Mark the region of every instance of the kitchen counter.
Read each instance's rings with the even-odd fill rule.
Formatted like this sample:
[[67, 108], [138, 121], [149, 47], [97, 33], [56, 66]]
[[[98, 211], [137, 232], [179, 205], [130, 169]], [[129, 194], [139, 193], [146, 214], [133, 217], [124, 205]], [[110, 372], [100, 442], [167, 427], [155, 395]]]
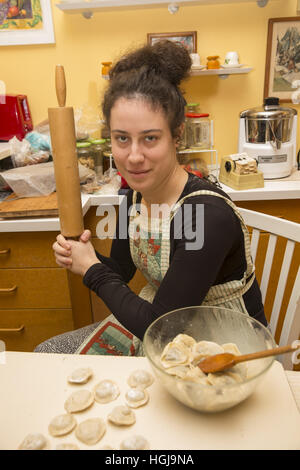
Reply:
[[[244, 190], [236, 190], [229, 187], [223, 184], [221, 184], [222, 189], [230, 196], [233, 201], [237, 201], [278, 200], [300, 199], [300, 180], [287, 180], [283, 179], [281, 180], [273, 180], [265, 181], [265, 185], [263, 188], [259, 188]], [[300, 171], [298, 172], [300, 177]]]
[[[300, 170], [293, 173], [292, 177], [286, 178], [279, 180], [265, 181], [265, 187], [247, 190], [238, 191], [222, 184], [222, 188], [231, 198], [234, 202], [253, 201], [287, 200], [296, 199], [300, 199]], [[28, 218], [8, 220], [0, 219], [0, 232], [17, 232], [50, 231], [60, 231], [59, 217]], [[124, 196], [112, 195], [94, 195], [82, 194], [82, 202], [83, 214], [86, 214], [90, 207], [102, 205], [119, 205]]]
[[[37, 217], [35, 218], [0, 219], [0, 232], [19, 232], [52, 231], [60, 231], [60, 223], [58, 217]], [[82, 204], [83, 215], [86, 214], [91, 206], [120, 205], [123, 196], [113, 195], [92, 195], [82, 194], [81, 198]]]
[[264, 187], [246, 190], [235, 190], [223, 184], [221, 184], [224, 191], [231, 196], [232, 201], [258, 201], [256, 200], [264, 201], [271, 200], [300, 199], [300, 171], [294, 169], [289, 177], [278, 179], [264, 181]]
[[[184, 406], [172, 397], [156, 380], [147, 390], [150, 398], [146, 405], [134, 410], [137, 422], [131, 426], [118, 427], [107, 422], [107, 415], [116, 406], [124, 403], [124, 393], [128, 389], [127, 380], [130, 373], [137, 369], [144, 369], [153, 374], [148, 359], [141, 357], [120, 357], [6, 352], [0, 367], [1, 386], [0, 393], [0, 415], [5, 426], [0, 427], [0, 449], [16, 449], [28, 433], [38, 432], [43, 433], [48, 440], [49, 449], [54, 449], [58, 443], [71, 442], [78, 445], [80, 449], [99, 449], [109, 445], [113, 449], [119, 449], [122, 440], [134, 434], [142, 435], [148, 440], [150, 449], [190, 450], [197, 449], [277, 449], [300, 450], [300, 416], [291, 388], [297, 388], [295, 376], [292, 386], [280, 363], [276, 361], [252, 395], [241, 404], [224, 412], [212, 414], [201, 413]], [[113, 379], [120, 387], [120, 396], [113, 402], [105, 404], [94, 403], [90, 408], [80, 413], [74, 414], [77, 424], [88, 418], [101, 417], [106, 423], [107, 429], [102, 439], [95, 445], [89, 447], [79, 442], [73, 432], [64, 437], [51, 437], [48, 432], [48, 423], [57, 415], [65, 412], [64, 403], [71, 393], [81, 388], [67, 383], [67, 376], [79, 367], [90, 367], [94, 373], [91, 381], [81, 387], [90, 390], [102, 379]], [[299, 390], [299, 374], [297, 381]]]

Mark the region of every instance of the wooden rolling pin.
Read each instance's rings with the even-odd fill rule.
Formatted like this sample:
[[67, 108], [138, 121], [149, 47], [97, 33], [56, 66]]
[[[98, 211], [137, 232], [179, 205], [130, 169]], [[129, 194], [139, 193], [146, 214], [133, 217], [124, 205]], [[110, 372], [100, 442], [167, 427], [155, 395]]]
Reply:
[[73, 107], [65, 107], [66, 101], [66, 83], [63, 65], [57, 65], [55, 75], [56, 92], [59, 107], [48, 109], [50, 132], [56, 184], [56, 188], [61, 232], [66, 238], [78, 239], [84, 230], [80, 188], [80, 184], [78, 164], [76, 149], [76, 139]]

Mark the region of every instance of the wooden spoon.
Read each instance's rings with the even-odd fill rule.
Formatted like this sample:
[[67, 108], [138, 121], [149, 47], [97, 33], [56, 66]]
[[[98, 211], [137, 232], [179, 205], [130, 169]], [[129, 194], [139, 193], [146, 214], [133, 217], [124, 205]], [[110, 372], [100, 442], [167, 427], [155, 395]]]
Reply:
[[197, 366], [205, 373], [213, 373], [223, 371], [228, 369], [241, 362], [257, 359], [270, 356], [274, 356], [294, 351], [295, 351], [299, 348], [291, 346], [284, 346], [248, 354], [242, 355], [236, 355], [229, 353], [223, 353], [215, 355], [210, 356], [201, 361]]

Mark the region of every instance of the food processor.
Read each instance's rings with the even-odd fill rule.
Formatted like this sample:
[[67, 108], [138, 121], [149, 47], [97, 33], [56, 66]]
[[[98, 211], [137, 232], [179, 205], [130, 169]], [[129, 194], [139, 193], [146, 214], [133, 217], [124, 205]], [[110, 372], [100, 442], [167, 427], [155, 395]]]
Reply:
[[264, 100], [263, 106], [246, 110], [240, 113], [239, 128], [239, 136], [238, 153], [245, 153], [256, 160], [258, 165], [258, 170], [262, 172], [265, 179], [272, 179], [281, 178], [289, 176], [292, 172], [293, 167], [296, 167], [296, 153], [297, 113], [296, 109], [285, 107], [279, 107], [279, 98], [273, 97], [269, 97]]

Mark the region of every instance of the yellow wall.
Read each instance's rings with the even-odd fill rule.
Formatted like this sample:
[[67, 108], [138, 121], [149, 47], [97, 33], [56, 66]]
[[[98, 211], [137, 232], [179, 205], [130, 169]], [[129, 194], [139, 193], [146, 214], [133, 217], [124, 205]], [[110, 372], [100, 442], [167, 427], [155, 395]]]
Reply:
[[55, 32], [56, 43], [52, 45], [6, 46], [0, 47], [0, 80], [5, 81], [7, 93], [27, 93], [35, 125], [47, 117], [47, 108], [56, 105], [54, 86], [54, 66], [59, 63], [64, 65], [67, 79], [67, 104], [76, 107], [87, 104], [97, 107], [100, 102], [100, 96], [107, 82], [101, 78], [101, 61], [114, 59], [129, 47], [143, 43], [146, 39], [147, 32], [171, 32], [196, 30], [198, 37], [198, 50], [203, 64], [207, 55], [218, 54], [224, 61], [224, 56], [228, 50], [238, 50], [242, 64], [253, 66], [253, 71], [248, 74], [232, 76], [225, 80], [215, 77], [192, 77], [184, 86], [188, 100], [199, 101], [202, 111], [210, 113], [215, 123], [215, 144], [220, 156], [237, 152], [238, 126], [239, 111], [262, 104], [263, 92], [268, 18], [295, 16], [297, 0], [271, 0], [265, 8], [260, 8], [254, 3], [241, 3], [219, 5], [189, 6], [181, 7], [177, 14], [171, 16], [166, 7], [96, 13], [89, 21], [79, 14], [67, 15], [54, 6], [59, 0], [51, 0]]

